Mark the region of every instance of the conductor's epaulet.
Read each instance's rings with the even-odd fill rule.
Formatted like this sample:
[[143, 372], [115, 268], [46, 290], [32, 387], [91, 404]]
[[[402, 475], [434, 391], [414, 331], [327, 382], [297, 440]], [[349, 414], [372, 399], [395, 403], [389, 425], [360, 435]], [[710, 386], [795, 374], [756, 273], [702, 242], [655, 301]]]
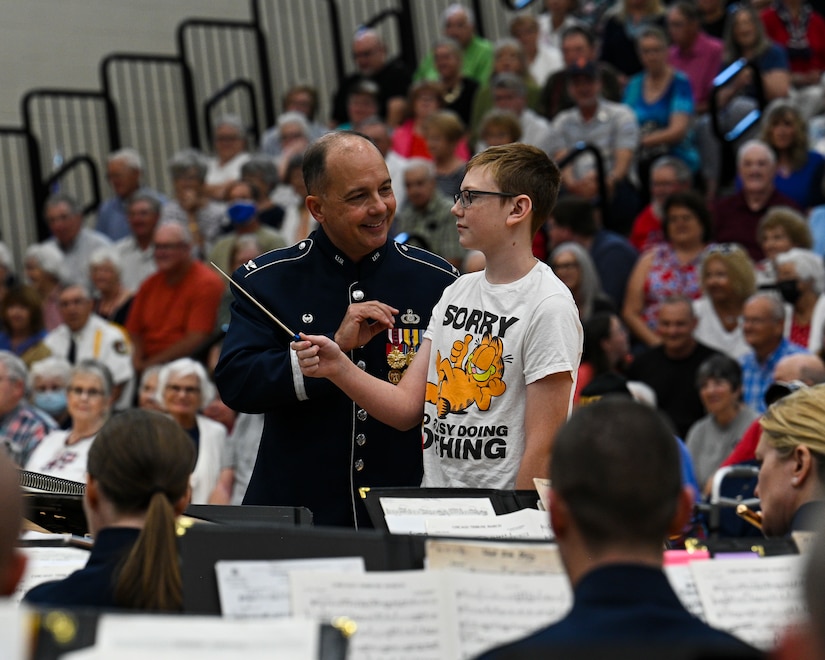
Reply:
[[400, 255], [407, 259], [418, 262], [443, 271], [457, 278], [460, 274], [458, 270], [446, 260], [438, 255], [416, 246], [400, 243], [393, 241], [393, 246]]
[[236, 272], [236, 276], [244, 279], [264, 270], [269, 267], [279, 264], [301, 260], [307, 256], [311, 251], [315, 242], [311, 237], [300, 241], [290, 246], [274, 249], [260, 255], [248, 261], [239, 268]]

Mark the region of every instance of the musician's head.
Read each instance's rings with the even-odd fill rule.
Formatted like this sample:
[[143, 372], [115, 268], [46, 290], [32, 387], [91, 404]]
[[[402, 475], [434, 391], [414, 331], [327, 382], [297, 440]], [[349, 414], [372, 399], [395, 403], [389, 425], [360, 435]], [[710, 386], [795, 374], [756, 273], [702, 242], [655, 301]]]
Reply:
[[0, 596], [7, 596], [13, 593], [25, 567], [25, 557], [17, 548], [17, 540], [21, 529], [22, 517], [22, 497], [18, 472], [11, 460], [4, 451], [0, 451], [0, 501], [2, 505], [0, 509]]
[[680, 456], [674, 435], [658, 412], [651, 407], [623, 398], [608, 397], [596, 403], [578, 410], [556, 436], [550, 470], [552, 484], [551, 507], [552, 524], [572, 579], [574, 575], [565, 552], [565, 544], [594, 559], [619, 552], [657, 563], [661, 561], [663, 544], [668, 534], [680, 531], [693, 511], [691, 490], [682, 486]]
[[812, 523], [808, 518], [812, 508], [804, 505], [825, 499], [825, 437], [822, 432], [822, 421], [825, 414], [825, 384], [798, 390], [778, 400], [770, 406], [760, 421], [762, 435], [756, 449], [756, 458], [761, 464], [756, 494], [760, 499], [763, 521], [763, 531], [766, 536], [782, 536], [791, 531], [809, 529]]

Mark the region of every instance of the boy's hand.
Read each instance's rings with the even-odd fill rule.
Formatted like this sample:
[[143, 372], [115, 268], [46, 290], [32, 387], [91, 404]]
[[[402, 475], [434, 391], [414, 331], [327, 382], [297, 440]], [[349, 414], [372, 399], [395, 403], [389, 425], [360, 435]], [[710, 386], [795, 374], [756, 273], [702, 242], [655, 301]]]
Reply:
[[328, 378], [338, 371], [339, 360], [349, 361], [346, 356], [335, 342], [322, 335], [307, 335], [300, 333], [301, 341], [295, 341], [291, 343], [291, 347], [296, 353], [302, 374], [307, 377]]
[[394, 327], [394, 315], [400, 311], [379, 301], [368, 301], [360, 303], [353, 303], [348, 308], [346, 314], [334, 336], [335, 343], [339, 346], [341, 351], [346, 353], [355, 348], [366, 344], [376, 335], [385, 330]]

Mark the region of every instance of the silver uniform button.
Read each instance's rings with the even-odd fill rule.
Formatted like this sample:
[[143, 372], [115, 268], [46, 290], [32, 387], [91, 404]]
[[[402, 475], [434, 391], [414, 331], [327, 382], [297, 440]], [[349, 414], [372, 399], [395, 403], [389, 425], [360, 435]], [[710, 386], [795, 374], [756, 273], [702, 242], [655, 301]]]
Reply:
[[359, 360], [356, 364], [357, 367], [362, 370], [362, 371], [366, 369], [366, 365], [364, 360]]
[[357, 302], [358, 302], [364, 299], [365, 295], [363, 291], [361, 290], [354, 290], [352, 293], [352, 298]]
[[363, 459], [357, 459], [354, 464], [355, 470], [359, 472], [363, 470], [365, 466], [364, 463]]
[[360, 433], [358, 434], [357, 434], [355, 439], [358, 446], [364, 446], [366, 442], [366, 438], [364, 433]]
[[362, 408], [357, 411], [356, 415], [358, 420], [364, 422], [362, 421], [366, 421], [368, 415], [366, 410]]

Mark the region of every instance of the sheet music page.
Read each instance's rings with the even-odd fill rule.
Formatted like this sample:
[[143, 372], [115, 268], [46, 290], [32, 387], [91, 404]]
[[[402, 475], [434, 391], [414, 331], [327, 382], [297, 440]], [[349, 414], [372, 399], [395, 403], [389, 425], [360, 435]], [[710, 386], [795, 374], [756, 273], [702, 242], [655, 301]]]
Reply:
[[805, 609], [802, 598], [803, 570], [803, 560], [798, 554], [756, 559], [694, 562], [690, 564], [708, 623], [713, 626], [726, 630], [747, 642], [763, 650], [772, 650], [786, 626], [799, 621], [804, 615]]
[[284, 617], [290, 615], [290, 586], [288, 574], [292, 571], [310, 571], [314, 570], [364, 573], [365, 569], [363, 557], [347, 557], [343, 558], [317, 558], [278, 560], [218, 561], [215, 566], [222, 616], [233, 618], [261, 618]]
[[98, 625], [96, 646], [92, 649], [62, 656], [68, 659], [115, 658], [126, 660], [151, 657], [155, 660], [188, 660], [230, 658], [241, 658], [245, 660], [261, 660], [275, 658], [279, 660], [317, 660], [319, 649], [319, 629], [317, 621], [302, 619], [288, 619], [253, 621], [239, 621], [203, 616], [151, 616], [132, 614], [128, 615], [102, 615]]
[[30, 614], [26, 607], [20, 607], [16, 601], [9, 598], [0, 598], [0, 640], [0, 658], [11, 660], [24, 660], [29, 657], [29, 651], [27, 641], [31, 624], [26, 620]]
[[22, 547], [18, 549], [27, 557], [26, 570], [11, 599], [19, 603], [27, 591], [41, 583], [63, 579], [75, 571], [84, 567], [88, 560], [90, 552], [78, 548], [59, 546], [51, 546], [47, 547]]
[[680, 563], [682, 564], [666, 565], [663, 570], [669, 581], [671, 586], [679, 599], [686, 609], [692, 614], [702, 620], [706, 620], [704, 610], [689, 563]]
[[445, 571], [440, 573], [453, 601], [452, 607], [458, 619], [459, 657], [463, 659], [474, 657], [485, 650], [518, 639], [562, 618], [572, 606], [572, 592], [566, 575], [518, 575], [488, 574], [460, 571]]
[[425, 526], [428, 535], [447, 536], [456, 536], [474, 538], [497, 538], [520, 539], [552, 540], [553, 536], [547, 512], [532, 509], [521, 510], [496, 516], [492, 518], [472, 516], [452, 518], [425, 518]]
[[422, 519], [429, 517], [455, 517], [478, 516], [492, 517], [496, 515], [491, 500], [485, 497], [473, 498], [416, 498], [382, 497], [379, 499], [390, 532], [396, 534], [425, 533], [426, 528]]
[[491, 573], [522, 574], [563, 574], [564, 570], [556, 544], [525, 544], [494, 542], [468, 541], [464, 542], [438, 539], [426, 540], [426, 566], [428, 570], [458, 569]]
[[290, 573], [293, 615], [328, 621], [341, 615], [356, 621], [357, 630], [350, 640], [348, 660], [450, 660], [457, 658], [454, 613], [446, 607], [441, 573], [425, 571], [397, 571], [393, 572], [369, 572], [362, 574], [327, 574], [316, 572]]

